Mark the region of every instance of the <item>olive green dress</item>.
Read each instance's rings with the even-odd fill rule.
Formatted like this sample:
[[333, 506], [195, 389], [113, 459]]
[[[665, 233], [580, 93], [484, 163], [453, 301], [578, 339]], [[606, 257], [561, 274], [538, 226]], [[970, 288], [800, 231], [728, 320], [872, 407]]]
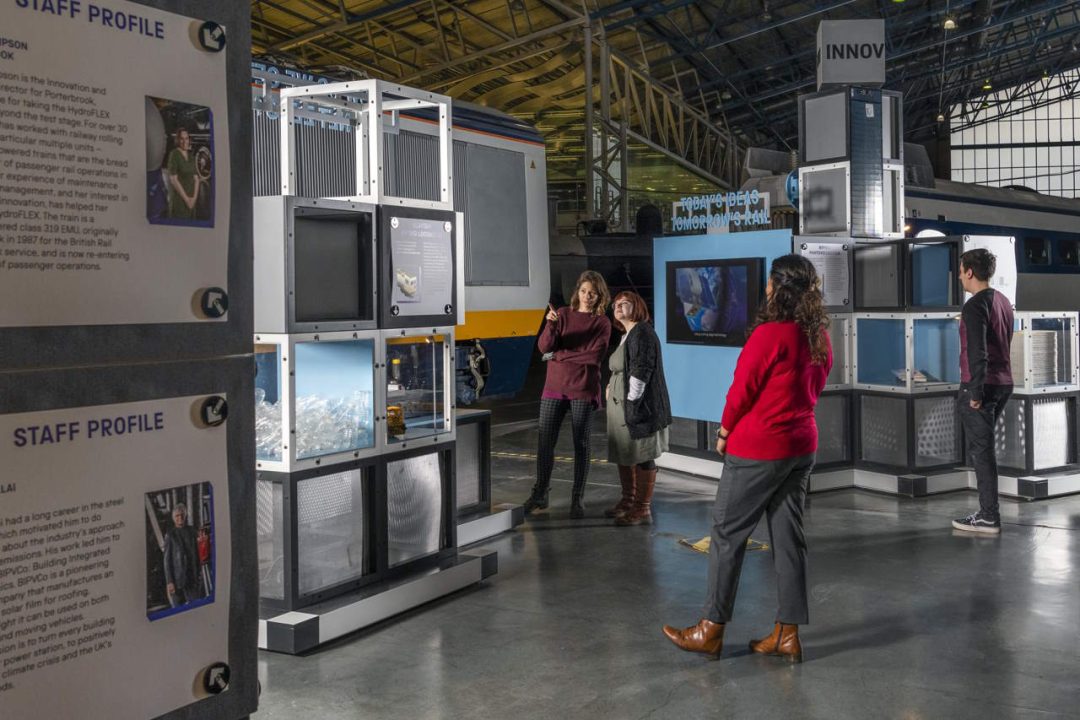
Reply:
[[[189, 150], [186, 158], [178, 148], [174, 148], [168, 156], [166, 170], [176, 178], [189, 196], [195, 192], [195, 182], [196, 166], [193, 152]], [[168, 207], [169, 217], [175, 219], [194, 219], [194, 210], [188, 207], [181, 196], [170, 184], [168, 191]]]
[[626, 425], [624, 412], [625, 394], [628, 384], [626, 377], [626, 344], [624, 340], [609, 358], [609, 368], [612, 374], [608, 384], [607, 423], [608, 447], [608, 461], [625, 466], [629, 466], [653, 460], [668, 450], [668, 428], [664, 428], [647, 437], [639, 439], [632, 438]]

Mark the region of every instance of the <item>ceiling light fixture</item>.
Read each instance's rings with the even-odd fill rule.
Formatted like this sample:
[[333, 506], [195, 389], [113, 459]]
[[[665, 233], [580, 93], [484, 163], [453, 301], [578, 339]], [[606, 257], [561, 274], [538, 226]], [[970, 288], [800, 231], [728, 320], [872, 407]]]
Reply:
[[940, 112], [939, 112], [936, 119], [937, 123], [941, 123], [945, 122], [945, 117], [944, 113]]
[[991, 82], [988, 78], [987, 80], [985, 80], [982, 86], [982, 90], [987, 91], [988, 91], [992, 90], [992, 86]]
[[943, 26], [946, 31], [956, 30], [957, 24], [954, 18], [947, 16], [944, 21]]

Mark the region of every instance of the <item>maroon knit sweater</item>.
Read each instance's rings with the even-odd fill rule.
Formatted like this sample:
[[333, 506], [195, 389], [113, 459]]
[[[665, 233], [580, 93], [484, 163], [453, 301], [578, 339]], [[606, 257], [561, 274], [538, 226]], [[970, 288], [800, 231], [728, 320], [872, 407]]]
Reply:
[[611, 324], [607, 317], [576, 311], [569, 307], [558, 309], [558, 318], [556, 322], [546, 321], [537, 341], [538, 349], [543, 353], [553, 352], [554, 356], [547, 364], [546, 380], [542, 397], [557, 399], [578, 399], [591, 400], [599, 407], [601, 398], [600, 379], [600, 368], [610, 340]]

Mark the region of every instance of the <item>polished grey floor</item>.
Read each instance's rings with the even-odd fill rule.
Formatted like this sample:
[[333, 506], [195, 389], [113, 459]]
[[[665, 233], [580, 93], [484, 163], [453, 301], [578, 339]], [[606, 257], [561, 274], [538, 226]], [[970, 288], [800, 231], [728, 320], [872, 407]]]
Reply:
[[[654, 501], [655, 525], [620, 530], [599, 515], [617, 495], [614, 467], [593, 464], [587, 501], [590, 518], [577, 522], [567, 519], [571, 464], [556, 463], [552, 508], [520, 528], [483, 545], [499, 551], [499, 574], [480, 585], [299, 658], [261, 652], [259, 669], [263, 692], [256, 720], [364, 718], [877, 718], [1080, 718], [1080, 497], [1003, 506], [1004, 531], [1000, 539], [954, 534], [948, 521], [977, 507], [975, 494], [966, 492], [913, 501], [849, 490], [813, 495], [808, 504], [811, 624], [803, 628], [805, 662], [797, 667], [747, 653], [747, 640], [771, 629], [776, 596], [769, 551], [748, 552], [733, 621], [727, 628], [723, 658], [714, 662], [676, 650], [660, 633], [661, 623], [690, 624], [700, 618], [707, 557], [677, 543], [680, 538], [699, 539], [709, 532], [710, 484], [663, 476]], [[494, 501], [523, 501], [533, 480], [534, 431], [525, 429], [494, 438]], [[602, 419], [594, 433], [593, 457], [605, 457]], [[566, 427], [558, 455], [572, 454]], [[768, 542], [764, 526], [753, 537]]]

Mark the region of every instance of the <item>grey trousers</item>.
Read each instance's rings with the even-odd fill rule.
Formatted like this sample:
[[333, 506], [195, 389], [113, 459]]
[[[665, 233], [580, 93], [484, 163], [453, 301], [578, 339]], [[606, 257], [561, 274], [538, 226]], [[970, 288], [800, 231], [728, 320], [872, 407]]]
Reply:
[[764, 513], [767, 517], [773, 562], [778, 582], [779, 609], [776, 620], [780, 623], [802, 625], [808, 622], [806, 579], [807, 550], [802, 518], [809, 478], [815, 462], [815, 454], [774, 461], [751, 460], [727, 454], [714, 505], [709, 564], [709, 584], [704, 616], [712, 622], [725, 623], [731, 619], [747, 541]]

